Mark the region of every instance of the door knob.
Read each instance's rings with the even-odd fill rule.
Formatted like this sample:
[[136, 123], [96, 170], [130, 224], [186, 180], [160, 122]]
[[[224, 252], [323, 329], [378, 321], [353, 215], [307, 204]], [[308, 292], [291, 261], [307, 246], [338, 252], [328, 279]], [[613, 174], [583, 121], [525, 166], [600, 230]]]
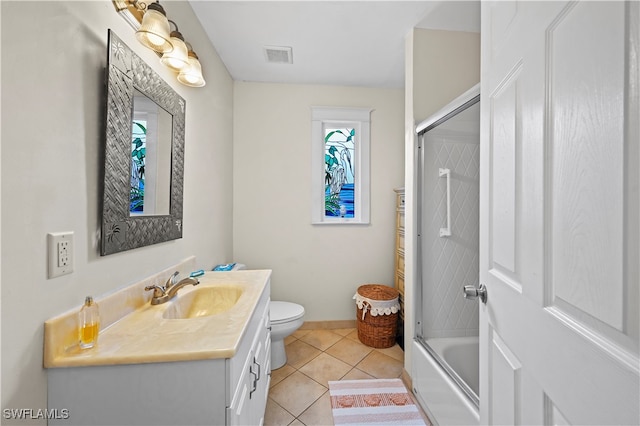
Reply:
[[486, 288], [484, 284], [480, 284], [478, 288], [472, 285], [468, 285], [463, 287], [463, 294], [466, 299], [475, 299], [479, 297], [482, 303], [486, 304], [487, 298], [487, 292]]

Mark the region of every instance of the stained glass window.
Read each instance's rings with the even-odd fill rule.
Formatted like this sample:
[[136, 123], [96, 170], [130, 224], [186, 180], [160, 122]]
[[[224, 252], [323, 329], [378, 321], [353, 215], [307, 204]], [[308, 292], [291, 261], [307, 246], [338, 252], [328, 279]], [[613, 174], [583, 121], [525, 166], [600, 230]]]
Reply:
[[312, 107], [312, 224], [343, 224], [347, 223], [362, 224], [369, 224], [369, 155], [370, 109], [350, 108]]
[[325, 215], [332, 217], [354, 218], [354, 209], [355, 158], [356, 128], [325, 128]]

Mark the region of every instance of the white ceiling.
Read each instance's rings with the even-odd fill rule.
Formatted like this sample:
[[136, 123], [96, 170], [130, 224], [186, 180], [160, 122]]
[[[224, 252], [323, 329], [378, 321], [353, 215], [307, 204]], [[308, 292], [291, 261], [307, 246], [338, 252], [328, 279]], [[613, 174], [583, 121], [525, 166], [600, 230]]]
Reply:
[[[413, 27], [480, 32], [480, 0], [470, 1], [343, 1], [232, 1], [188, 0], [234, 80], [265, 82], [341, 85], [392, 88], [404, 87], [404, 38]], [[293, 48], [293, 64], [267, 63], [264, 46], [285, 46]], [[183, 31], [188, 40], [188, 29]]]

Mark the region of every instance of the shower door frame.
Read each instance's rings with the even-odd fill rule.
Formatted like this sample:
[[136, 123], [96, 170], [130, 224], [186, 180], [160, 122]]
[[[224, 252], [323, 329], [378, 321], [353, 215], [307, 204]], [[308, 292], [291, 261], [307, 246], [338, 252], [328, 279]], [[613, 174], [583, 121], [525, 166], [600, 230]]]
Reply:
[[[422, 264], [422, 231], [424, 164], [424, 139], [427, 132], [474, 105], [480, 102], [480, 83], [478, 83], [431, 116], [416, 126], [417, 142], [417, 148], [416, 186], [417, 190], [416, 207], [416, 247], [416, 259]], [[414, 304], [415, 320], [415, 339], [451, 378], [475, 406], [479, 408], [479, 397], [458, 374], [455, 370], [436, 353], [426, 341], [423, 328], [423, 279], [422, 268], [420, 265], [416, 279], [416, 295]]]

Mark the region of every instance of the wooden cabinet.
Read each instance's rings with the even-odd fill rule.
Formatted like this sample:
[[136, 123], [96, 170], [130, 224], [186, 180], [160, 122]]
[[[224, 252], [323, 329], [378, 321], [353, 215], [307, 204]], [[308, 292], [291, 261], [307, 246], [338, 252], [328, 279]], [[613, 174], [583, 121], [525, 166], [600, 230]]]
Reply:
[[399, 294], [400, 311], [398, 325], [398, 342], [404, 349], [404, 261], [404, 246], [405, 224], [405, 197], [404, 188], [398, 188], [394, 190], [396, 194], [396, 231], [395, 254], [395, 268], [394, 287], [398, 290]]
[[[64, 418], [49, 419], [49, 425], [68, 424], [79, 425], [98, 424], [121, 425], [186, 425], [190, 424], [227, 425], [263, 425], [270, 380], [270, 347], [271, 343], [269, 309], [270, 283], [267, 283], [253, 312], [233, 357], [186, 361], [59, 368], [48, 369], [48, 408], [66, 408], [69, 415]], [[168, 335], [157, 338], [172, 338]]]

